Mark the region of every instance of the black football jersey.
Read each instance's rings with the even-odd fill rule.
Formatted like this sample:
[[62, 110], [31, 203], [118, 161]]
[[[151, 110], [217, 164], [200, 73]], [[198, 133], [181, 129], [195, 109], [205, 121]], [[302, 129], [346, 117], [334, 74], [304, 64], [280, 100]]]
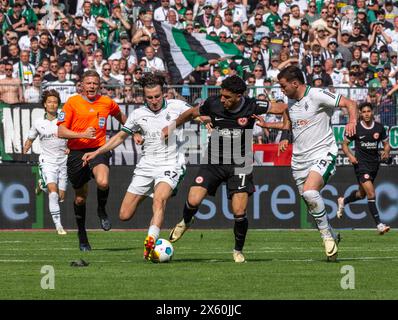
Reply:
[[363, 162], [374, 163], [379, 163], [379, 143], [386, 140], [388, 138], [385, 129], [383, 125], [379, 123], [374, 121], [372, 126], [369, 128], [364, 126], [362, 121], [357, 124], [356, 129], [356, 134], [351, 137], [345, 136], [350, 141], [355, 141], [355, 155], [359, 163]]
[[213, 127], [208, 146], [208, 163], [215, 164], [230, 164], [239, 165], [245, 162], [246, 157], [252, 157], [252, 131], [256, 120], [251, 116], [254, 114], [258, 115], [267, 113], [269, 106], [269, 102], [245, 97], [242, 98], [241, 103], [235, 110], [228, 110], [223, 107], [220, 96], [214, 96], [208, 98], [199, 109], [201, 116], [210, 116]]

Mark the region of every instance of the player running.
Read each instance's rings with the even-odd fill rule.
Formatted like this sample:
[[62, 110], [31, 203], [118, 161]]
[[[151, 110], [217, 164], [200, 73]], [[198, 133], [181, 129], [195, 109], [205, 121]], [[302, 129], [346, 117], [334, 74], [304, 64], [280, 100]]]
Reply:
[[[360, 114], [361, 120], [356, 127], [356, 134], [350, 137], [346, 136], [343, 142], [342, 149], [345, 154], [353, 165], [358, 183], [360, 189], [353, 191], [347, 198], [341, 197], [338, 198], [338, 208], [337, 217], [340, 218], [343, 216], [345, 205], [367, 197], [369, 210], [373, 217], [380, 235], [382, 235], [390, 230], [390, 227], [381, 222], [378, 210], [376, 204], [376, 199], [374, 183], [378, 172], [380, 160], [385, 161], [389, 160], [390, 149], [389, 140], [383, 125], [374, 120], [373, 105], [367, 102], [360, 106]], [[350, 150], [349, 145], [353, 140], [355, 143], [355, 156]], [[381, 141], [383, 144], [383, 150], [379, 156], [379, 145]]]
[[[150, 260], [164, 220], [164, 215], [167, 201], [177, 190], [178, 185], [185, 173], [185, 156], [180, 151], [177, 145], [166, 144], [160, 138], [162, 129], [173, 121], [181, 114], [191, 107], [181, 100], [164, 100], [162, 91], [164, 82], [162, 77], [148, 73], [142, 78], [142, 83], [146, 105], [131, 112], [126, 122], [119, 133], [112, 137], [105, 145], [93, 152], [87, 153], [82, 158], [85, 164], [100, 155], [106, 153], [120, 145], [128, 136], [138, 132], [142, 135], [143, 143], [143, 150], [142, 155], [134, 171], [132, 179], [121, 205], [119, 218], [124, 221], [130, 220], [134, 215], [140, 203], [148, 196], [153, 197], [153, 213], [147, 236], [144, 242], [144, 259]], [[182, 130], [175, 134], [181, 139]]]
[[59, 138], [57, 133], [58, 129], [57, 124], [57, 112], [61, 102], [59, 94], [56, 90], [48, 90], [43, 92], [42, 99], [42, 104], [46, 111], [43, 118], [36, 119], [28, 134], [28, 137], [24, 144], [23, 153], [26, 154], [31, 147], [35, 139], [39, 136], [41, 151], [39, 158], [39, 164], [40, 178], [38, 182], [38, 190], [43, 190], [48, 192], [49, 206], [49, 210], [56, 228], [58, 235], [66, 235], [67, 233], [63, 228], [61, 222], [59, 202], [63, 201], [67, 187], [67, 171], [66, 164], [69, 150], [67, 147], [67, 140]]
[[[331, 126], [331, 117], [336, 107], [347, 108], [349, 113], [349, 121], [345, 128], [347, 136], [355, 135], [357, 114], [357, 107], [355, 102], [344, 97], [320, 88], [315, 88], [305, 85], [304, 77], [300, 69], [293, 65], [284, 69], [279, 73], [278, 78], [282, 91], [289, 99], [289, 115], [291, 123], [293, 138], [292, 173], [300, 194], [307, 205], [309, 213], [313, 216], [324, 243], [327, 260], [332, 261], [337, 259], [339, 237], [334, 232], [328, 221], [324, 201], [319, 192], [327, 183], [329, 179], [335, 172], [335, 165], [338, 149]], [[281, 151], [285, 151], [286, 144], [280, 143]]]
[[213, 128], [208, 147], [208, 162], [202, 164], [193, 184], [190, 188], [187, 200], [183, 210], [183, 219], [172, 229], [169, 238], [172, 243], [180, 239], [185, 232], [191, 225], [201, 203], [207, 195], [214, 196], [221, 183], [227, 182], [228, 198], [232, 200], [232, 210], [235, 222], [234, 227], [235, 243], [233, 258], [236, 263], [246, 262], [243, 253], [243, 249], [248, 228], [248, 220], [246, 216], [246, 211], [249, 197], [254, 191], [254, 187], [252, 171], [253, 162], [252, 145], [252, 130], [256, 120], [253, 116], [267, 113], [283, 113], [287, 108], [286, 104], [262, 101], [242, 96], [246, 90], [246, 83], [236, 75], [227, 78], [222, 82], [220, 95], [208, 98], [203, 105], [188, 110], [176, 119], [176, 123], [163, 129], [163, 134], [166, 139], [173, 129], [198, 116], [210, 116]]

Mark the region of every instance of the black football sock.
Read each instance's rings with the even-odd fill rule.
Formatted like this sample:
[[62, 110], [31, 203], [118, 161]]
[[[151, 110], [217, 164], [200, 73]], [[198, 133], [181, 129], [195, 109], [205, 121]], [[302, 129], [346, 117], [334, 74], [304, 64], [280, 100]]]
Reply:
[[345, 198], [344, 199], [344, 203], [346, 206], [346, 204], [354, 202], [358, 200], [360, 200], [362, 199], [357, 196], [357, 191], [356, 190], [352, 191], [350, 195]]
[[244, 245], [247, 232], [248, 228], [248, 220], [245, 214], [244, 216], [234, 216], [235, 222], [234, 226], [235, 244], [235, 250], [240, 251], [242, 251]]
[[88, 240], [85, 227], [86, 211], [86, 204], [80, 205], [80, 206], [75, 203], [74, 204], [74, 210], [76, 218], [76, 220], [78, 228], [78, 235], [80, 243], [88, 243]]
[[381, 223], [378, 210], [377, 209], [376, 204], [376, 200], [374, 199], [368, 199], [368, 207], [376, 224], [377, 225]]
[[198, 211], [198, 207], [194, 207], [190, 205], [189, 204], [187, 200], [184, 206], [183, 214], [183, 218], [185, 223], [190, 223], [192, 219], [192, 218], [196, 213]]
[[97, 210], [98, 215], [100, 218], [104, 218], [108, 216], [107, 215], [105, 209], [109, 193], [109, 188], [105, 189], [107, 190], [102, 190], [98, 188], [97, 189], [97, 201], [98, 205]]

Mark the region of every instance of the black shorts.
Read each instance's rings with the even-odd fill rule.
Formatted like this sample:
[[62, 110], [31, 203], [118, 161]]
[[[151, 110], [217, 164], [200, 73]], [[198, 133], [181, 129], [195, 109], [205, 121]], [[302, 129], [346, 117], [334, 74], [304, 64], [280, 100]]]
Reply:
[[353, 166], [355, 171], [356, 177], [359, 183], [363, 183], [367, 181], [369, 181], [373, 182], [376, 178], [378, 172], [379, 166], [379, 164], [359, 163]]
[[81, 188], [85, 184], [93, 177], [92, 170], [96, 165], [101, 164], [106, 164], [109, 168], [109, 161], [111, 157], [111, 153], [109, 152], [99, 155], [94, 159], [88, 162], [90, 163], [83, 167], [82, 165], [83, 163], [82, 158], [85, 153], [91, 152], [96, 150], [99, 148], [92, 148], [88, 149], [70, 150], [67, 161], [67, 170], [68, 178], [71, 183], [73, 188], [77, 189]]
[[227, 186], [228, 199], [231, 199], [234, 193], [242, 193], [244, 192], [250, 195], [255, 191], [253, 180], [253, 173], [244, 174], [244, 173], [238, 174], [240, 168], [233, 165], [216, 165], [208, 164], [201, 166], [192, 186], [199, 186], [207, 189], [209, 195], [214, 196], [218, 188], [221, 183], [226, 182]]

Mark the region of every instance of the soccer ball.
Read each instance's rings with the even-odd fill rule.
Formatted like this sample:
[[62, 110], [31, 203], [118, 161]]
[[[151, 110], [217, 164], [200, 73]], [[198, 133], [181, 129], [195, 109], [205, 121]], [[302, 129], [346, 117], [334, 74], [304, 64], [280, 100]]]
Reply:
[[152, 257], [152, 261], [156, 263], [169, 262], [171, 259], [173, 255], [174, 251], [172, 244], [167, 240], [163, 239], [158, 239], [156, 242], [155, 247], [153, 251]]

